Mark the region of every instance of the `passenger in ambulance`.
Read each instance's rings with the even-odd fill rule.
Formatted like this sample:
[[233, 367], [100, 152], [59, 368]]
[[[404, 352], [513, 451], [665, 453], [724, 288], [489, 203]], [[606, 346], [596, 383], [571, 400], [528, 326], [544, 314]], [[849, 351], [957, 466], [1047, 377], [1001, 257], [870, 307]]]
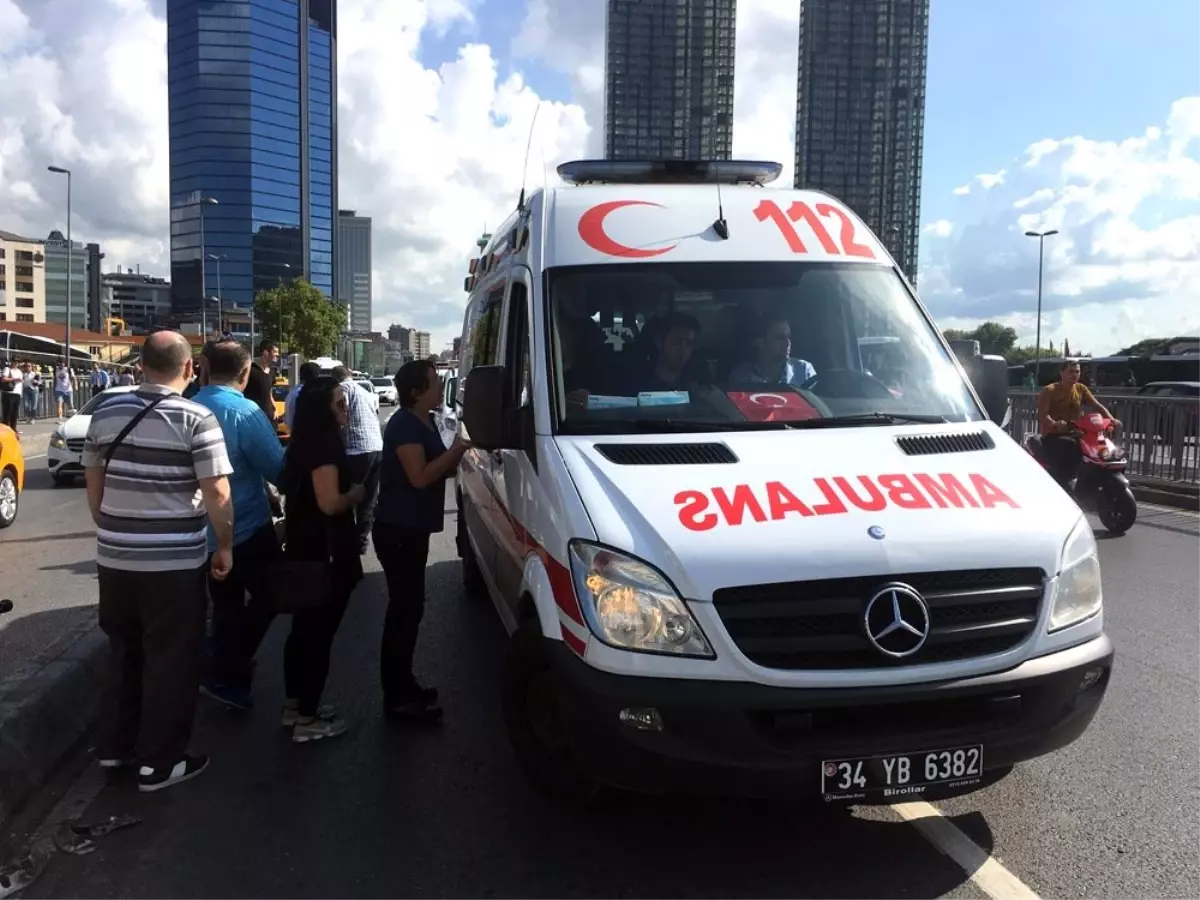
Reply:
[[815, 368], [808, 361], [791, 356], [791, 330], [789, 320], [781, 315], [766, 314], [760, 319], [756, 328], [753, 342], [755, 355], [752, 359], [734, 367], [729, 378], [730, 385], [758, 384], [798, 386], [816, 375]]
[[588, 339], [588, 331], [600, 332], [592, 321], [583, 317], [559, 316], [557, 322], [563, 377], [563, 385], [569, 408], [586, 408], [590, 394], [603, 392], [605, 384], [609, 379], [604, 377], [604, 363], [609, 357], [608, 353], [597, 348], [594, 341]]
[[654, 319], [646, 325], [652, 344], [650, 359], [631, 374], [632, 380], [627, 393], [634, 394], [644, 391], [651, 392], [666, 392], [686, 390], [697, 382], [691, 367], [695, 347], [701, 331], [699, 323], [693, 316], [680, 312], [672, 312]]

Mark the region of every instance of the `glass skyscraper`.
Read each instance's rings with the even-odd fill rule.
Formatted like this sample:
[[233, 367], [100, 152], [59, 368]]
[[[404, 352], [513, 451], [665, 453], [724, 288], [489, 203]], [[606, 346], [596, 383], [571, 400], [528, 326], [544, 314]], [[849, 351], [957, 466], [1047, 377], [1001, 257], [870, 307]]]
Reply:
[[605, 109], [605, 157], [611, 159], [729, 159], [732, 147], [736, 0], [606, 0]]
[[250, 306], [257, 292], [301, 276], [332, 298], [334, 282], [336, 187], [336, 0], [167, 0], [170, 136], [172, 309], [176, 316], [196, 316], [204, 297], [219, 296], [226, 305]]
[[826, 190], [850, 206], [874, 230], [912, 283], [916, 283], [929, 13], [929, 0], [802, 0], [800, 12], [795, 173], [795, 187]]

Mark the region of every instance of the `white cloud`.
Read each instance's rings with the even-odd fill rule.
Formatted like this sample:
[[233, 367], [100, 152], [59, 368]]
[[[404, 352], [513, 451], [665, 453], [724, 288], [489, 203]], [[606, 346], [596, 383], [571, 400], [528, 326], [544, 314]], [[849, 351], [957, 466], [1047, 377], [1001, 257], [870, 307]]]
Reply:
[[[340, 205], [375, 218], [376, 327], [398, 320], [431, 329], [438, 346], [459, 328], [465, 261], [482, 226], [497, 224], [515, 204], [530, 125], [540, 99], [519, 74], [499, 78], [497, 56], [538, 63], [562, 73], [573, 91], [571, 103], [542, 102], [527, 175], [531, 184], [541, 184], [543, 166], [602, 150], [604, 0], [527, 0], [522, 26], [510, 47], [488, 47], [474, 15], [483, 0], [343, 0], [339, 5]], [[955, 191], [958, 207], [949, 218], [925, 224], [921, 292], [946, 326], [997, 317], [1032, 335], [1037, 248], [1020, 233], [1030, 228], [1058, 228], [1062, 234], [1046, 242], [1046, 330], [1102, 351], [1150, 333], [1197, 331], [1200, 175], [1195, 142], [1200, 135], [1200, 97], [1177, 103], [1166, 122], [1122, 143], [1050, 138], [1033, 143], [1001, 171], [980, 174]], [[64, 184], [44, 170], [52, 162], [75, 170], [75, 236], [104, 244], [110, 265], [142, 265], [143, 270], [167, 273], [167, 129], [164, 0], [0, 0], [0, 228], [39, 235], [63, 226]], [[794, 0], [757, 0], [738, 4], [734, 150], [738, 156], [776, 159], [784, 164], [781, 186], [792, 181], [798, 5]], [[423, 39], [464, 40], [454, 61], [427, 70], [418, 59]]]
[[1081, 137], [1040, 140], [1028, 146], [1007, 170], [973, 179], [990, 191], [962, 193], [955, 219], [966, 224], [947, 235], [936, 235], [922, 245], [924, 264], [919, 277], [922, 296], [944, 327], [966, 327], [988, 318], [1016, 327], [1023, 340], [1032, 344], [1036, 328], [1037, 242], [1023, 235], [1028, 230], [1058, 229], [1059, 234], [1046, 238], [1043, 289], [1043, 335], [1095, 353], [1110, 353], [1143, 337], [1200, 333], [1200, 96], [1174, 102], [1164, 123], [1122, 141], [1096, 141]]

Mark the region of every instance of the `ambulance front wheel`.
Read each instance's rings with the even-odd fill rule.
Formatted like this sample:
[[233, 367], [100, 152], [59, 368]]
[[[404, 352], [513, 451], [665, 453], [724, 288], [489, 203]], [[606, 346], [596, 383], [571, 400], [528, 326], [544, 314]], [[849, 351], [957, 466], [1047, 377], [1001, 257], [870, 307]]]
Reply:
[[508, 736], [519, 763], [529, 779], [544, 793], [557, 802], [576, 807], [586, 806], [600, 794], [601, 784], [580, 767], [563, 722], [560, 695], [555, 682], [555, 674], [544, 653], [545, 641], [536, 618], [529, 618], [512, 636], [503, 680], [502, 703]]

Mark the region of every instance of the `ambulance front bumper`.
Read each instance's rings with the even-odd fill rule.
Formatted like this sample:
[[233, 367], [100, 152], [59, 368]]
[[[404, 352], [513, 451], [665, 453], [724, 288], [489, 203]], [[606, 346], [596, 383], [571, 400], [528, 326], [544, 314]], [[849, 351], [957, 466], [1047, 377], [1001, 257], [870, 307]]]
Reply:
[[[698, 793], [761, 797], [795, 795], [820, 799], [822, 766], [829, 760], [916, 752], [974, 745], [983, 747], [983, 780], [968, 787], [933, 786], [919, 794], [922, 799], [937, 799], [976, 790], [1003, 777], [1017, 763], [1052, 752], [1073, 742], [1085, 731], [1100, 706], [1111, 675], [1113, 648], [1106, 635], [1080, 645], [1028, 661], [1006, 671], [944, 683], [828, 689], [793, 689], [738, 682], [633, 677], [602, 672], [588, 665], [560, 642], [547, 640], [547, 650], [559, 676], [560, 714], [577, 760], [588, 772], [605, 784], [650, 793]], [[871, 798], [861, 802], [892, 802], [896, 799]]]

